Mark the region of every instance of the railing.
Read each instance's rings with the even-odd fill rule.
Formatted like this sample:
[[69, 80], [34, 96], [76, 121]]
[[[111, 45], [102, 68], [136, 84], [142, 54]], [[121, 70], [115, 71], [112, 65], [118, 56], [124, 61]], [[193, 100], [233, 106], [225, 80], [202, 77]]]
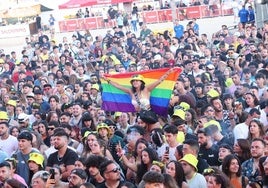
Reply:
[[[232, 8], [222, 6], [214, 5], [210, 6], [206, 5], [202, 5], [200, 6], [196, 6], [177, 8], [176, 11], [176, 16], [181, 20], [197, 18], [202, 18], [215, 17], [222, 16], [233, 15], [233, 11]], [[90, 17], [88, 18], [74, 19], [59, 21], [59, 26], [60, 32], [68, 32], [80, 30], [91, 29], [103, 29], [104, 27], [103, 17]], [[170, 9], [163, 9], [161, 10], [149, 11], [145, 11], [141, 13], [144, 19], [145, 24], [146, 23], [155, 23], [168, 22], [172, 21], [172, 10]], [[108, 26], [112, 28], [112, 25], [109, 20]]]

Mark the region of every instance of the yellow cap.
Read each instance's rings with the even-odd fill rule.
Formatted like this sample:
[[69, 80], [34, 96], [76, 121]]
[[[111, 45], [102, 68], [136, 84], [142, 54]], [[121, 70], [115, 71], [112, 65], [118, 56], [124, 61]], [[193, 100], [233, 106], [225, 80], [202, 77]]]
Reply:
[[133, 80], [138, 80], [142, 82], [144, 82], [144, 77], [141, 75], [133, 75], [130, 82], [135, 81]]
[[97, 84], [93, 84], [91, 87], [91, 89], [97, 89], [95, 90], [99, 91], [99, 85]]
[[120, 117], [122, 113], [123, 112], [115, 112], [114, 114], [114, 118]]
[[92, 134], [96, 135], [97, 133], [97, 131], [86, 131], [83, 136], [83, 140], [84, 139], [88, 137], [88, 135]]
[[209, 121], [204, 124], [204, 128], [205, 128], [212, 125], [216, 125], [218, 128], [220, 132], [222, 130], [219, 122], [215, 120], [211, 120]]
[[42, 168], [43, 166], [44, 158], [42, 154], [34, 152], [29, 154], [30, 158], [29, 156], [28, 162], [31, 161], [32, 161], [41, 166]]
[[190, 105], [189, 104], [185, 102], [182, 102], [178, 105], [180, 106], [186, 111], [190, 109]]
[[212, 89], [208, 91], [207, 94], [209, 97], [214, 98], [219, 97], [219, 93], [214, 89]]
[[17, 103], [15, 100], [8, 100], [7, 105], [10, 105], [16, 107]]
[[100, 130], [98, 129], [105, 128], [108, 130], [109, 133], [110, 128], [109, 130], [109, 126], [105, 123], [101, 123], [97, 125], [97, 132]]
[[178, 116], [179, 117], [183, 120], [185, 120], [185, 116], [186, 114], [184, 110], [182, 109], [175, 109], [173, 115], [174, 116]]
[[3, 111], [0, 111], [0, 119], [3, 120], [8, 120], [9, 119], [8, 116], [7, 112]]
[[3, 64], [4, 62], [4, 60], [2, 59], [0, 59], [0, 64]]
[[199, 170], [197, 168], [198, 161], [197, 157], [191, 154], [185, 154], [183, 158], [178, 161], [182, 162], [180, 161], [185, 161], [186, 162], [192, 166], [197, 170], [195, 171]]

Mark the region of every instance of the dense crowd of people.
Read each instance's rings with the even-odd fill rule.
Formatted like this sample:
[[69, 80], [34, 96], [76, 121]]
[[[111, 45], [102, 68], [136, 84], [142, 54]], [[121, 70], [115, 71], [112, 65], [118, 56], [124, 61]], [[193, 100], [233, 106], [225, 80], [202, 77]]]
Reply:
[[[31, 187], [36, 188], [65, 187], [130, 188], [134, 187], [147, 188], [156, 187], [174, 188], [178, 187], [203, 188], [243, 188], [268, 187], [268, 150], [267, 146], [268, 140], [268, 92], [267, 88], [268, 64], [268, 21], [264, 21], [263, 28], [257, 28], [253, 22], [239, 22], [236, 32], [230, 32], [226, 24], [209, 39], [205, 33], [199, 33], [199, 27], [196, 20], [192, 20], [184, 27], [177, 19], [174, 24], [173, 35], [170, 31], [154, 34], [145, 23], [141, 24], [140, 32], [125, 31], [124, 26], [120, 27], [116, 26], [105, 34], [94, 37], [88, 32], [75, 32], [71, 38], [57, 39], [40, 30], [37, 36], [25, 37], [25, 45], [20, 54], [14, 51], [8, 54], [1, 50], [0, 63], [1, 92], [0, 97], [0, 187], [11, 188]], [[176, 82], [167, 109], [168, 115], [164, 117], [157, 114], [150, 108], [150, 95], [154, 88], [167, 78], [171, 72], [177, 71], [179, 66], [182, 71]], [[102, 87], [101, 80], [129, 94], [135, 112], [106, 111], [102, 109]], [[157, 70], [162, 68], [171, 68], [154, 83], [146, 83], [139, 71]], [[108, 74], [122, 74], [134, 71], [134, 76], [129, 78], [131, 89], [109, 79]]]

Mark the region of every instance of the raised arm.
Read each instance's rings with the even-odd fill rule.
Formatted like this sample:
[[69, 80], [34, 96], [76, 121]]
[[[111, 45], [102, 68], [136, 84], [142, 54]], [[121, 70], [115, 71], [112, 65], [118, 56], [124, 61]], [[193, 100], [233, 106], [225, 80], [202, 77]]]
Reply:
[[106, 81], [107, 81], [109, 85], [110, 84], [115, 87], [129, 94], [131, 94], [131, 89], [125, 87], [107, 78], [107, 77], [103, 76], [102, 78]]
[[168, 75], [174, 71], [174, 68], [172, 68], [168, 70], [161, 78], [156, 81], [152, 83], [147, 86], [147, 90], [150, 92], [162, 82], [168, 77]]

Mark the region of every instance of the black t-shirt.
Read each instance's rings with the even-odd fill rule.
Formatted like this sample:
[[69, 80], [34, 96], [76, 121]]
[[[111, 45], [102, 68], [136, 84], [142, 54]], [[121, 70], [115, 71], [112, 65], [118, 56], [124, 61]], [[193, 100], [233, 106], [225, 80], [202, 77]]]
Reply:
[[204, 170], [208, 168], [209, 166], [206, 161], [207, 160], [201, 159], [203, 158], [198, 157], [198, 164], [197, 165], [198, 173], [203, 174]]
[[97, 187], [103, 184], [105, 181], [104, 181], [100, 183], [95, 180], [96, 179], [90, 178], [89, 182], [95, 186], [96, 187]]
[[[103, 183], [96, 187], [97, 188], [108, 188], [105, 184], [105, 182], [103, 182]], [[117, 188], [121, 188], [124, 182], [122, 181], [120, 181], [120, 183], [117, 187]]]
[[68, 148], [67, 148], [66, 152], [62, 158], [59, 158], [58, 155], [58, 151], [55, 152], [50, 155], [47, 161], [47, 166], [49, 167], [53, 167], [55, 165], [59, 165], [59, 166], [63, 164], [66, 166], [70, 165], [74, 165], [75, 161], [79, 158], [78, 157], [77, 153], [72, 150]]
[[214, 144], [215, 145], [213, 145], [208, 149], [204, 148], [206, 147], [201, 146], [199, 152], [199, 157], [205, 159], [210, 166], [219, 166], [220, 164], [219, 160], [218, 159], [218, 154], [219, 150], [218, 146]]

